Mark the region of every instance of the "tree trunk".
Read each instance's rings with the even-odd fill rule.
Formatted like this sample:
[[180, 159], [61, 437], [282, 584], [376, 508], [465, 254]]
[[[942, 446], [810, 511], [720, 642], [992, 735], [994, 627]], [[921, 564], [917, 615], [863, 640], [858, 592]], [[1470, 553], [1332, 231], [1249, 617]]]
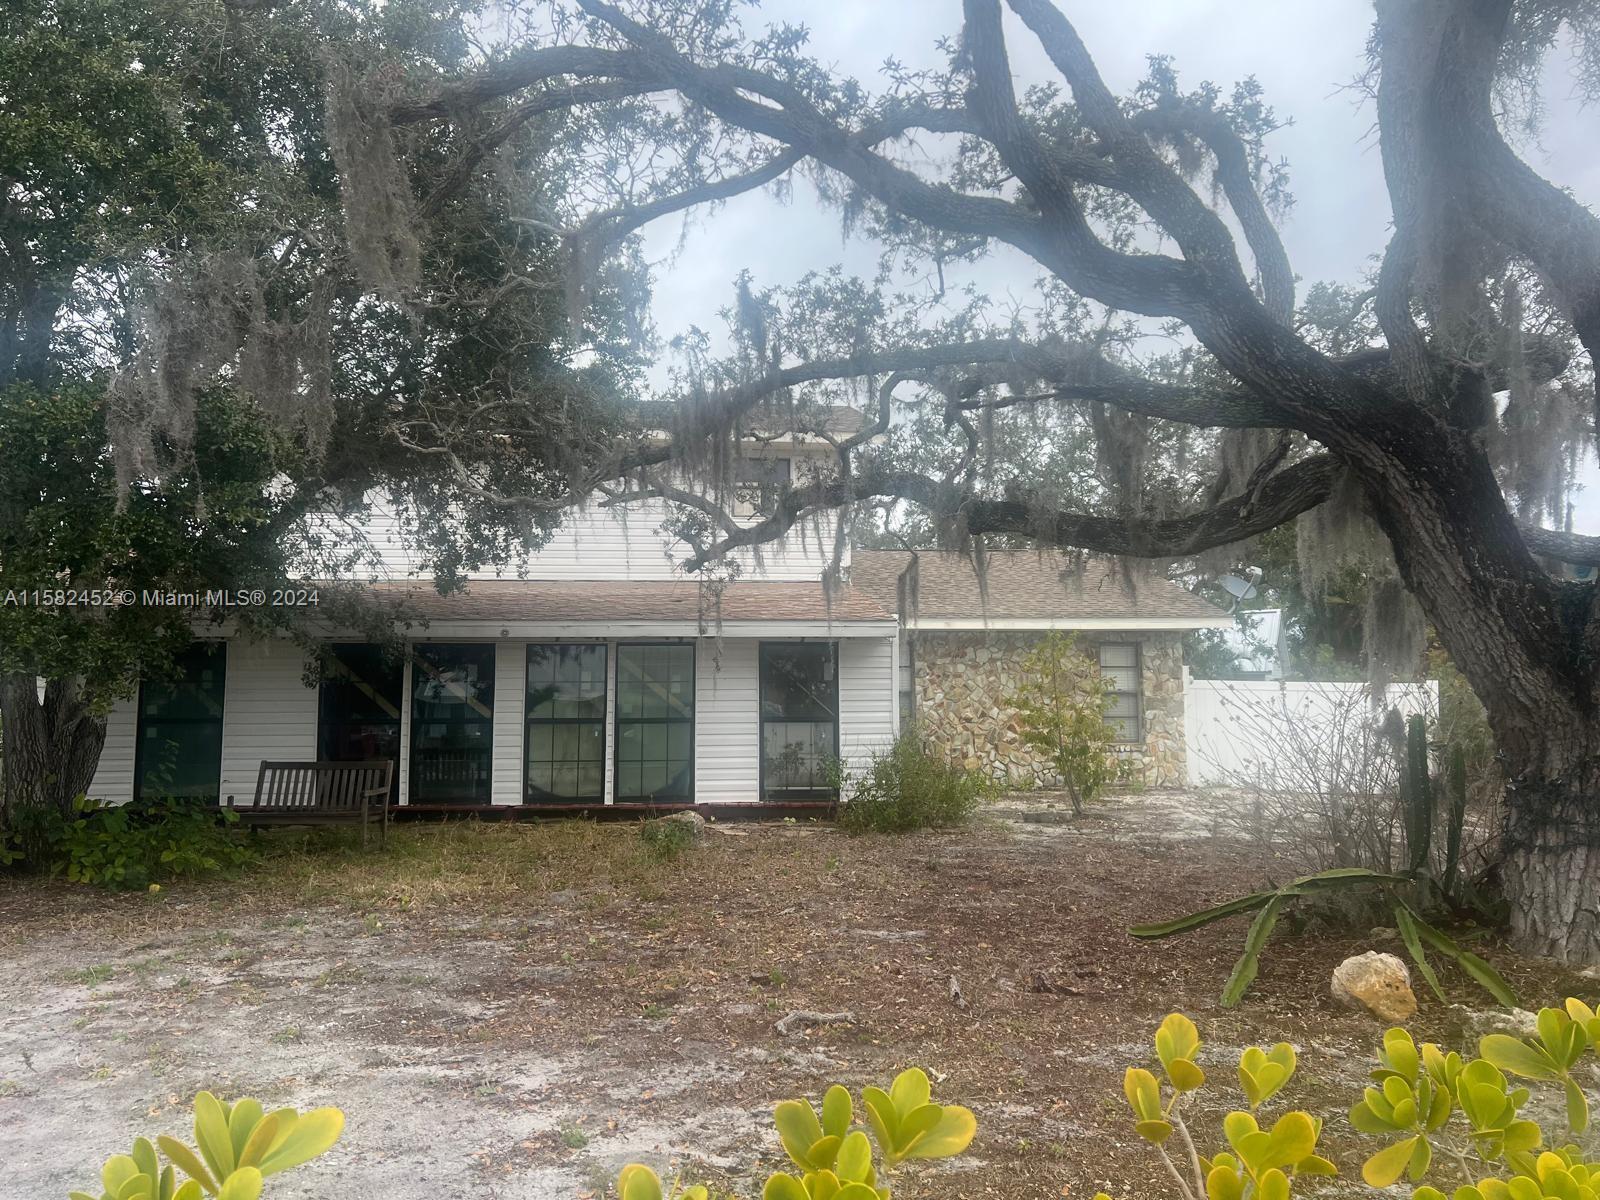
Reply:
[[1513, 937], [1519, 948], [1570, 963], [1600, 963], [1600, 739], [1599, 735], [1565, 766], [1558, 761], [1543, 773], [1515, 777], [1507, 788], [1503, 847], [1500, 868]]
[[76, 798], [88, 792], [106, 736], [106, 718], [93, 712], [83, 698], [81, 680], [50, 680], [41, 699], [36, 678], [23, 672], [0, 675], [0, 734], [3, 738], [3, 756], [0, 760], [0, 815], [7, 826], [29, 829], [33, 819], [70, 816]]
[[1381, 448], [1364, 439], [1342, 438], [1393, 549], [1402, 578], [1421, 603], [1441, 640], [1485, 706], [1508, 779], [1500, 866], [1515, 946], [1571, 963], [1600, 963], [1600, 686], [1586, 641], [1600, 618], [1600, 599], [1593, 586], [1558, 582], [1535, 563], [1516, 530], [1486, 455], [1470, 432], [1426, 420], [1416, 429], [1396, 428]]

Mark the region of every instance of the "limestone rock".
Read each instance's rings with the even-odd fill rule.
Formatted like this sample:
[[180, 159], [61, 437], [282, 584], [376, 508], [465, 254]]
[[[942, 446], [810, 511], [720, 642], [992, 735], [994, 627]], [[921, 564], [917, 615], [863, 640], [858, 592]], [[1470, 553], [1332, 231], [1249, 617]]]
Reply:
[[1519, 1008], [1508, 1009], [1493, 1008], [1481, 1010], [1474, 1010], [1461, 1005], [1452, 1005], [1452, 1012], [1459, 1016], [1472, 1038], [1477, 1038], [1491, 1034], [1505, 1034], [1520, 1038], [1529, 1038], [1537, 1035], [1537, 1017], [1535, 1013]]
[[1409, 972], [1403, 961], [1391, 954], [1370, 951], [1346, 959], [1333, 971], [1331, 989], [1334, 1000], [1347, 1007], [1363, 1010], [1385, 1022], [1403, 1022], [1417, 1011], [1417, 1000], [1411, 987]]
[[694, 837], [699, 837], [706, 826], [706, 819], [690, 808], [661, 817], [652, 819], [650, 823], [657, 825], [682, 825], [689, 829]]

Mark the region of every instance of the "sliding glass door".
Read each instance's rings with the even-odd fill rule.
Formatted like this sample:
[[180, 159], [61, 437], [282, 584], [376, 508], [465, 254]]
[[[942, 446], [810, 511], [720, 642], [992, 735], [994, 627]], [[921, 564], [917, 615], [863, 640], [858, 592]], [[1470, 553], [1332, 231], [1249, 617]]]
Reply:
[[617, 646], [616, 725], [616, 802], [692, 802], [694, 794], [694, 646], [690, 644], [623, 644]]
[[328, 646], [319, 693], [318, 734], [318, 758], [324, 761], [355, 762], [391, 762], [395, 766], [391, 778], [391, 798], [397, 796], [403, 698], [403, 663], [399, 655], [367, 643], [345, 643]]
[[223, 642], [195, 642], [177, 658], [175, 675], [165, 679], [143, 681], [139, 689], [134, 794], [138, 799], [171, 797], [217, 801], [219, 797], [227, 647]]
[[836, 644], [829, 642], [763, 643], [759, 650], [761, 778], [763, 800], [830, 798], [834, 795], [833, 767], [838, 757], [838, 681]]
[[605, 794], [605, 726], [607, 691], [607, 647], [603, 644], [528, 645], [527, 660], [525, 801], [529, 803], [604, 803]]
[[495, 645], [481, 644], [420, 644], [414, 649], [409, 802], [417, 804], [490, 804], [491, 800]]

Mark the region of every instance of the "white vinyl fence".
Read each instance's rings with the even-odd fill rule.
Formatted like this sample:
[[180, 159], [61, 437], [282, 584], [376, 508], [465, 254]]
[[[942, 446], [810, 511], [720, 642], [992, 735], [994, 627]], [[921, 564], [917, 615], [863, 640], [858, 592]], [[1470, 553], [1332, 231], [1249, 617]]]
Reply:
[[1381, 706], [1374, 707], [1366, 684], [1292, 681], [1209, 681], [1189, 679], [1185, 672], [1185, 719], [1189, 784], [1196, 787], [1272, 777], [1286, 727], [1292, 726], [1297, 738], [1308, 738], [1320, 744], [1319, 758], [1331, 769], [1347, 748], [1351, 754], [1359, 753], [1363, 727], [1369, 729], [1392, 706], [1405, 717], [1418, 712], [1432, 717], [1438, 710], [1438, 682], [1389, 686]]

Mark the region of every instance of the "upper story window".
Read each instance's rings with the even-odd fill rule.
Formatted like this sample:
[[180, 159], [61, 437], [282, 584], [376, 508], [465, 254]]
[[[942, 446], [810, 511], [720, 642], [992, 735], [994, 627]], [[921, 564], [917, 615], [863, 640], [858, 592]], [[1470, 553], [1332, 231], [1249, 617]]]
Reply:
[[740, 517], [767, 516], [776, 511], [779, 497], [792, 481], [792, 460], [787, 457], [748, 457], [741, 457], [735, 469], [734, 514]]

